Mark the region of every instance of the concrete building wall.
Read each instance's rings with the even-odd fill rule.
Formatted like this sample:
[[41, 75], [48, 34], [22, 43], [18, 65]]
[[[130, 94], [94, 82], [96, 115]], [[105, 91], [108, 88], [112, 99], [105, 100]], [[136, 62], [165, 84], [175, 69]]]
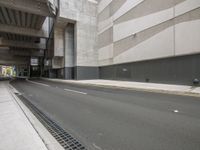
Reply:
[[74, 33], [74, 24], [69, 23], [66, 27], [65, 30], [65, 53], [64, 51], [65, 55], [64, 53], [65, 57], [65, 67], [73, 67], [75, 66], [74, 62], [75, 60], [74, 56], [75, 58], [75, 41], [74, 36], [75, 38]]
[[[98, 63], [97, 40], [97, 3], [91, 2], [93, 1], [83, 0], [67, 0], [69, 1], [64, 0], [60, 0], [58, 20], [62, 20], [60, 21], [67, 24], [74, 24], [73, 28], [74, 32], [73, 41], [72, 39], [69, 30], [68, 31], [69, 26], [64, 26], [64, 31], [65, 35], [64, 39], [65, 43], [65, 71], [66, 75], [69, 74], [70, 70], [75, 72], [74, 73], [74, 77], [75, 75], [77, 79], [82, 79], [81, 76], [84, 78], [86, 77], [89, 78], [97, 78], [98, 74], [89, 73], [94, 71], [92, 70], [98, 70]], [[83, 76], [81, 75], [86, 74], [88, 75]]]
[[70, 23], [68, 24], [67, 25], [65, 29], [65, 53], [64, 51], [65, 59], [65, 79], [74, 79], [74, 74], [73, 70], [74, 72], [75, 60], [75, 41], [74, 36], [75, 38], [74, 28], [74, 24]]
[[108, 65], [146, 60], [176, 56], [188, 54], [199, 53], [200, 51], [200, 32], [199, 28], [200, 18], [200, 0], [170, 0], [166, 1], [158, 0], [114, 0], [110, 1], [106, 0], [101, 0], [99, 5], [98, 18], [98, 39], [99, 65]]
[[[54, 28], [53, 41], [54, 53], [52, 59], [52, 68], [56, 70], [52, 71], [62, 73], [65, 79], [82, 79], [103, 78], [142, 81], [165, 82], [188, 84], [195, 78], [200, 78], [200, 73], [198, 69], [200, 66], [199, 58], [200, 60], [200, 0], [169, 0], [165, 1], [161, 0], [101, 0], [97, 1], [93, 0], [60, 0], [59, 7], [59, 13], [56, 19]], [[167, 68], [166, 71], [162, 69]]]
[[55, 27], [54, 30], [54, 56], [57, 57], [63, 57], [64, 55], [64, 30], [63, 28]]
[[75, 24], [75, 33], [74, 31], [75, 37], [75, 45], [76, 57], [75, 66], [97, 66], [97, 56], [98, 58], [97, 48], [96, 43], [97, 45], [97, 31], [96, 33], [97, 27], [97, 4], [89, 1], [87, 0], [75, 0], [77, 1], [72, 0], [68, 0], [68, 1], [64, 0], [60, 0], [60, 9], [59, 18], [67, 19]]
[[[109, 76], [106, 72], [108, 72], [108, 68], [116, 67], [121, 65], [126, 66], [136, 66], [133, 64], [142, 64], [146, 61], [151, 60], [148, 65], [137, 67], [134, 68], [135, 72], [139, 72], [143, 67], [150, 71], [154, 68], [154, 61], [161, 60], [161, 62], [167, 59], [166, 64], [171, 64], [175, 70], [180, 69], [181, 67], [170, 62], [172, 57], [178, 62], [180, 59], [188, 62], [187, 68], [181, 68], [185, 71], [182, 76], [187, 73], [193, 65], [199, 68], [200, 64], [197, 60], [195, 64], [189, 61], [199, 58], [200, 48], [200, 0], [169, 0], [165, 1], [161, 0], [101, 0], [98, 6], [98, 63], [100, 67], [101, 78], [105, 78]], [[200, 78], [200, 75], [193, 70], [191, 73], [191, 81], [194, 74]], [[136, 77], [130, 75], [127, 79], [136, 79]], [[115, 74], [116, 78], [120, 78], [120, 74], [118, 70], [118, 74]], [[156, 65], [158, 73], [160, 67], [164, 67], [163, 65], [160, 66]], [[193, 57], [187, 57], [187, 55], [193, 55]], [[123, 69], [121, 67], [121, 74], [123, 74]], [[128, 73], [129, 69], [124, 72]], [[160, 68], [160, 72], [163, 70]]]

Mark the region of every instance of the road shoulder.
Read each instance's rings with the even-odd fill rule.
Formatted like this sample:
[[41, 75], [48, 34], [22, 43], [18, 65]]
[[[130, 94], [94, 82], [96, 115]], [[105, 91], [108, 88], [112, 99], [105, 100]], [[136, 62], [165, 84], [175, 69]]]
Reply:
[[70, 80], [56, 79], [44, 78], [40, 78], [44, 80], [57, 82], [64, 83], [87, 86], [93, 86], [107, 88], [119, 89], [132, 90], [150, 92], [161, 93], [177, 95], [192, 96], [196, 97], [200, 97], [200, 87], [191, 86], [185, 85], [180, 85], [164, 84], [152, 83], [136, 82], [109, 80]]
[[[49, 132], [41, 123], [32, 113], [27, 107], [15, 94], [16, 93], [21, 94], [11, 85], [9, 85], [9, 88], [10, 92], [15, 100], [15, 102], [21, 110], [26, 118], [26, 119], [32, 127], [32, 128], [37, 134], [37, 135], [45, 146], [47, 148], [43, 150], [49, 149], [47, 150], [64, 150], [63, 148]], [[39, 150], [41, 149], [35, 148], [32, 149], [36, 150], [35, 149]], [[31, 147], [33, 144], [32, 142]]]
[[8, 81], [1, 81], [0, 84], [0, 122], [1, 120], [0, 127], [0, 149], [3, 150], [47, 150], [46, 146], [41, 139], [28, 120], [10, 92], [8, 86]]

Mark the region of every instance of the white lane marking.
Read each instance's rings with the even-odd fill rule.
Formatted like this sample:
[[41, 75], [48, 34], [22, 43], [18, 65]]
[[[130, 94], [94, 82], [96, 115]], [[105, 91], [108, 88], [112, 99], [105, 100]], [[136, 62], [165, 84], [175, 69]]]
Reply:
[[173, 110], [173, 112], [178, 113], [180, 111], [176, 110]]
[[95, 148], [95, 149], [102, 150], [101, 147], [97, 146], [94, 142], [93, 145]]
[[63, 90], [73, 92], [86, 95], [87, 93], [74, 90], [69, 89], [65, 89]]
[[44, 86], [49, 87], [49, 85], [41, 83], [28, 80], [27, 79], [28, 82], [40, 85]]
[[103, 133], [99, 133], [96, 135], [101, 136], [103, 135]]

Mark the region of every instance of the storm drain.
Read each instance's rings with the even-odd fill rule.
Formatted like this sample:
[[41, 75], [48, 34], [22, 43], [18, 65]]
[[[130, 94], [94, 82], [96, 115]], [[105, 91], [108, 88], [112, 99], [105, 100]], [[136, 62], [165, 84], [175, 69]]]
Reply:
[[23, 102], [31, 111], [38, 119], [47, 129], [55, 138], [62, 146], [65, 150], [87, 150], [82, 144], [68, 133], [63, 129], [54, 121], [51, 119], [41, 111], [29, 101], [21, 95], [16, 94]]

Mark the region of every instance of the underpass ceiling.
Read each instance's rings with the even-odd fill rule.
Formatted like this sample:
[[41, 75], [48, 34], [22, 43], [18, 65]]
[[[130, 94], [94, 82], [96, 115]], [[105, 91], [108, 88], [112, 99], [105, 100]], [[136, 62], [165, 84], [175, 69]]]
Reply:
[[0, 64], [5, 63], [3, 64], [10, 63], [20, 63], [29, 62], [31, 56], [35, 56], [40, 57], [44, 56], [45, 44], [44, 42], [40, 42], [41, 37], [44, 38], [48, 38], [48, 34], [43, 33], [44, 23], [46, 18], [52, 16], [48, 9], [48, 0], [0, 0], [0, 23], [1, 27], [0, 36], [1, 41], [0, 48]]
[[37, 29], [40, 29], [42, 26], [46, 17], [34, 14], [29, 13], [16, 10], [4, 7], [0, 7], [0, 23], [10, 25], [22, 27]]

